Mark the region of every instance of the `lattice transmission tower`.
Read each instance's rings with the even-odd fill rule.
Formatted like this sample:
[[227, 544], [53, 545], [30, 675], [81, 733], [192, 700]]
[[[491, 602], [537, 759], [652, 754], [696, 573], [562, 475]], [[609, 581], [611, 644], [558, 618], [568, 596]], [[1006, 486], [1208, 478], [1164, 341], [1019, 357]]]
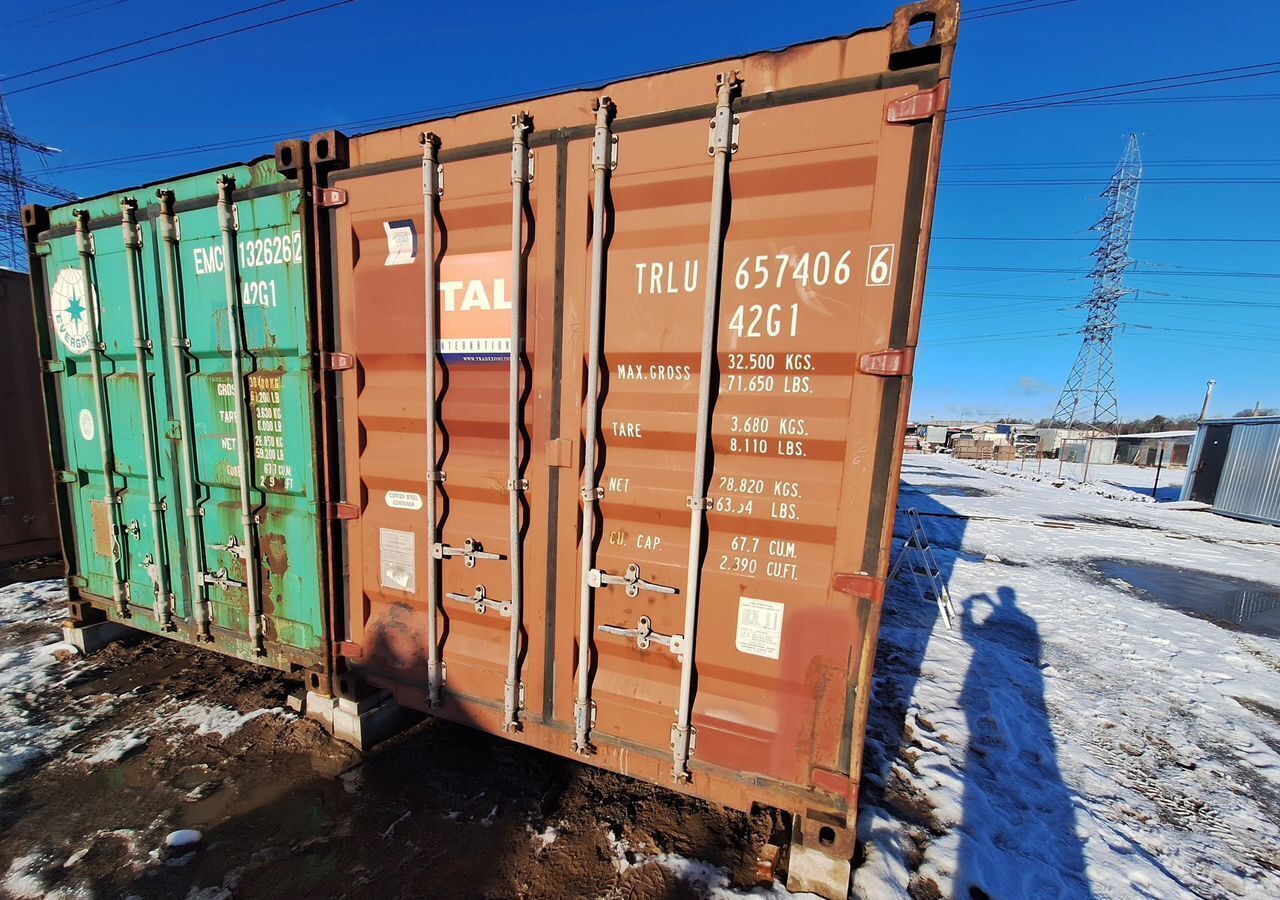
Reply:
[[1089, 298], [1078, 305], [1087, 310], [1079, 353], [1056, 406], [1053, 418], [1053, 424], [1068, 428], [1083, 425], [1102, 431], [1110, 431], [1119, 421], [1114, 358], [1113, 336], [1118, 326], [1118, 307], [1124, 296], [1132, 292], [1124, 286], [1124, 274], [1134, 263], [1130, 250], [1142, 166], [1137, 137], [1131, 133], [1121, 159], [1102, 197], [1107, 201], [1106, 211], [1092, 229], [1103, 233], [1092, 255], [1095, 261], [1089, 275], [1094, 285]]
[[77, 196], [55, 186], [24, 177], [19, 151], [25, 149], [43, 157], [56, 153], [58, 150], [23, 136], [15, 131], [4, 97], [0, 93], [0, 268], [23, 272], [27, 271], [28, 259], [21, 219], [21, 210], [28, 190], [63, 200], [74, 200]]

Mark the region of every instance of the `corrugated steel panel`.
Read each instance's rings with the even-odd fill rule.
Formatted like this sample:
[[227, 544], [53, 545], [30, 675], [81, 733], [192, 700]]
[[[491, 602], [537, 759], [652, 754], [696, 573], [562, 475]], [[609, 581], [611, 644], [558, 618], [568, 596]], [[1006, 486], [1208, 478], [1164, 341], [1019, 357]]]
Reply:
[[1222, 513], [1280, 525], [1280, 422], [1259, 424], [1237, 424], [1233, 426], [1230, 442], [1213, 509]]
[[[338, 691], [356, 696], [365, 684], [392, 690], [400, 703], [743, 809], [758, 801], [802, 814], [806, 847], [849, 864], [873, 660], [890, 543], [958, 7], [933, 0], [902, 8], [887, 28], [349, 139], [332, 132], [312, 139], [317, 181], [333, 204], [317, 231], [336, 280], [317, 284], [337, 309], [334, 349], [356, 360], [332, 385], [342, 412], [340, 468], [329, 487], [361, 512], [345, 526], [347, 571]], [[927, 45], [910, 45], [909, 23], [937, 19]]]
[[40, 360], [36, 346], [29, 279], [23, 274], [0, 269], [0, 408], [4, 411], [7, 435], [0, 443], [0, 564], [59, 552], [56, 508], [40, 384]]
[[[41, 339], [55, 363], [46, 379], [55, 462], [61, 473], [63, 522], [69, 551], [72, 617], [88, 623], [98, 616], [288, 670], [312, 670], [318, 686], [327, 661], [327, 618], [317, 589], [324, 567], [316, 458], [314, 325], [303, 184], [281, 173], [295, 174], [303, 159], [284, 166], [268, 158], [49, 210], [31, 206], [24, 211], [44, 310]], [[251, 472], [242, 494], [242, 462]]]
[[1190, 501], [1206, 433], [1202, 424], [1198, 429], [1192, 441], [1187, 463], [1187, 473], [1178, 499], [1182, 502]]

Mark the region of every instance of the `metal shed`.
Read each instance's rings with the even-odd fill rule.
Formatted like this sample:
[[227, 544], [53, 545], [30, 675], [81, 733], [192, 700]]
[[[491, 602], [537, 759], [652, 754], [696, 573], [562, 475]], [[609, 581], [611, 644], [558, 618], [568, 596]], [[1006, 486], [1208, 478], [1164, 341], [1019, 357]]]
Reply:
[[1280, 417], [1252, 417], [1208, 420], [1201, 423], [1192, 447], [1181, 499], [1207, 503], [1214, 512], [1239, 518], [1280, 525]]

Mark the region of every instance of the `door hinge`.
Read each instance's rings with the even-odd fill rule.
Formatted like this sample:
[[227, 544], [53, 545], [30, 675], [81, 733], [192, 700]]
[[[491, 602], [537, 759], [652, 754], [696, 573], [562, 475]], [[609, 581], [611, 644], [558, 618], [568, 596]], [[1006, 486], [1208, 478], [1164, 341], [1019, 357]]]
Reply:
[[334, 208], [344, 206], [348, 201], [348, 194], [346, 190], [335, 188], [316, 188], [314, 194], [316, 206], [322, 208]]
[[545, 442], [544, 448], [548, 467], [572, 467], [574, 442], [567, 439], [550, 439]]
[[886, 109], [886, 122], [893, 124], [911, 123], [929, 119], [946, 108], [949, 94], [949, 80], [944, 80], [931, 89], [916, 92], [889, 102]]
[[59, 359], [47, 359], [41, 361], [41, 367], [44, 372], [49, 373], [59, 373], [65, 371], [65, 363]]
[[361, 659], [364, 655], [364, 651], [361, 645], [348, 641], [335, 642], [335, 648], [338, 656], [346, 659], [357, 660]]
[[862, 354], [859, 359], [859, 371], [864, 374], [886, 377], [905, 376], [913, 370], [915, 349], [907, 348], [892, 349]]
[[322, 352], [320, 355], [320, 364], [322, 369], [329, 371], [345, 371], [354, 368], [355, 360], [353, 355], [339, 352]]
[[65, 470], [59, 470], [54, 474], [58, 483], [77, 483], [79, 479], [78, 473]]
[[885, 591], [885, 580], [866, 573], [835, 573], [833, 580], [833, 588], [837, 591], [858, 598], [864, 598], [877, 603], [884, 601]]
[[340, 502], [326, 504], [325, 511], [325, 517], [329, 520], [353, 520], [359, 518], [359, 510], [357, 506], [353, 504]]

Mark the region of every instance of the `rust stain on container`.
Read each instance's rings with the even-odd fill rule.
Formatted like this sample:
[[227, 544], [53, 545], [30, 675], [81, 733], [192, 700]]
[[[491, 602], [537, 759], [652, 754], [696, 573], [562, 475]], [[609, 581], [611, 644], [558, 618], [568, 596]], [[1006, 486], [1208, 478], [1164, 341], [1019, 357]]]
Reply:
[[[334, 131], [312, 138], [318, 213], [319, 272], [316, 291], [334, 305], [335, 345], [323, 349], [354, 359], [322, 387], [337, 441], [328, 499], [361, 507], [342, 527], [349, 584], [334, 576], [335, 650], [357, 683], [389, 689], [403, 704], [744, 810], [759, 802], [796, 813], [791, 885], [843, 896], [804, 863], [851, 852], [861, 756], [907, 409], [958, 5], [930, 0], [902, 8], [887, 28], [348, 139]], [[912, 45], [908, 26], [929, 20], [934, 34]]]

